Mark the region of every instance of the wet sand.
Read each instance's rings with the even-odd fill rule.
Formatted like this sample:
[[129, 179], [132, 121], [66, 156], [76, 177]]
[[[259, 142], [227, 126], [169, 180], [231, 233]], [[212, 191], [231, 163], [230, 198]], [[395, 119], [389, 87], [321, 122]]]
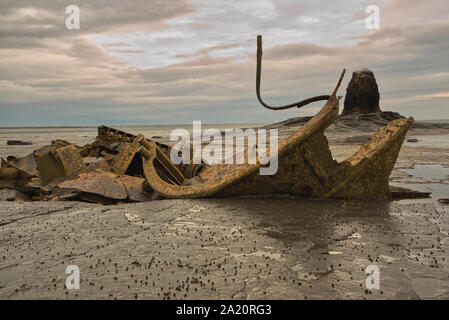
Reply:
[[[449, 299], [449, 207], [438, 203], [439, 198], [449, 198], [449, 145], [442, 143], [429, 144], [405, 143], [390, 179], [392, 185], [432, 191], [432, 198], [382, 203], [330, 200], [308, 200], [285, 196], [239, 197], [225, 199], [163, 200], [144, 203], [108, 206], [75, 202], [0, 202], [0, 298], [5, 299], [298, 299]], [[341, 160], [351, 155], [362, 143], [353, 138], [367, 134], [350, 131], [340, 133], [330, 127], [327, 133], [334, 159]], [[79, 290], [66, 290], [67, 265], [78, 265], [82, 281]], [[369, 265], [377, 265], [380, 271], [380, 289], [367, 290], [365, 268]], [[26, 153], [28, 146], [0, 146], [1, 154]], [[445, 141], [445, 132], [438, 131], [433, 133], [434, 141]], [[296, 128], [292, 127], [282, 131], [285, 135]], [[411, 132], [409, 136], [420, 137], [420, 132]], [[78, 143], [67, 134], [65, 139]]]

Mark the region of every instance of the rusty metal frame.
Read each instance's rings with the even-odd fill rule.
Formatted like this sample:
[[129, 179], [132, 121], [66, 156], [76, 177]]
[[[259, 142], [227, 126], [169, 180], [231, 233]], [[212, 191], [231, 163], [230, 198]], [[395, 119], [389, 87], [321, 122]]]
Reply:
[[257, 56], [256, 79], [256, 92], [258, 101], [266, 108], [273, 110], [282, 110], [295, 107], [299, 108], [304, 106], [313, 102], [321, 101], [325, 100], [329, 100], [331, 96], [327, 95], [323, 95], [311, 97], [307, 99], [293, 103], [281, 106], [272, 106], [264, 102], [262, 98], [260, 93], [261, 79], [262, 57], [262, 36], [258, 34], [257, 39]]

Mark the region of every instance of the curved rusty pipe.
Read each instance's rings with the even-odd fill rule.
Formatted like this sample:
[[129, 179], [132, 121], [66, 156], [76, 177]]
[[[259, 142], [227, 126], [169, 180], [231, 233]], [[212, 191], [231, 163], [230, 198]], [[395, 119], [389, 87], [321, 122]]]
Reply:
[[328, 95], [315, 96], [298, 102], [282, 106], [271, 106], [265, 103], [262, 99], [260, 93], [261, 72], [262, 56], [262, 36], [258, 34], [257, 39], [257, 61], [256, 84], [256, 91], [257, 97], [260, 103], [266, 108], [273, 110], [281, 110], [290, 108], [295, 107], [299, 108], [313, 102], [324, 100], [329, 100], [330, 96]]

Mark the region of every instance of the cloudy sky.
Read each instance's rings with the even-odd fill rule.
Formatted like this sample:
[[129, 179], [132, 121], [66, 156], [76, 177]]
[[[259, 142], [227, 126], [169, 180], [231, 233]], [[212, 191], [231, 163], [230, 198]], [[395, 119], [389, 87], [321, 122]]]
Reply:
[[[394, 111], [420, 119], [449, 119], [449, 3], [445, 0], [325, 0], [136, 0], [117, 1], [103, 0], [1, 0], [0, 8], [0, 126], [84, 125], [113, 124], [177, 124], [200, 120], [207, 123], [246, 122], [272, 122], [295, 116], [313, 115], [323, 103], [316, 103], [303, 108], [276, 112], [262, 108], [257, 102], [255, 93], [256, 35], [263, 34], [264, 52], [262, 79], [262, 95], [267, 102], [274, 104], [288, 103], [315, 95], [330, 94], [342, 69], [346, 68], [348, 72], [340, 92], [343, 96], [352, 71], [367, 67], [374, 71], [380, 89], [382, 109]], [[80, 30], [67, 30], [65, 10], [70, 4], [80, 7]], [[380, 7], [380, 29], [368, 30], [364, 21], [369, 15], [364, 11], [369, 4]]]

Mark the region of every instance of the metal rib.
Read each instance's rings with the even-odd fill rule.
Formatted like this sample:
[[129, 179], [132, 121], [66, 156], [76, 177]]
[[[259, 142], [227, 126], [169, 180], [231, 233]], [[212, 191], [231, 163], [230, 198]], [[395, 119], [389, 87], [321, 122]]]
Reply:
[[265, 103], [262, 99], [260, 93], [261, 72], [262, 58], [262, 36], [258, 34], [257, 39], [257, 61], [256, 84], [256, 91], [257, 97], [260, 103], [266, 108], [273, 110], [281, 110], [290, 108], [295, 107], [299, 108], [313, 102], [325, 100], [329, 100], [330, 96], [328, 95], [323, 95], [311, 97], [307, 99], [301, 101], [286, 105], [282, 106], [271, 106]]

